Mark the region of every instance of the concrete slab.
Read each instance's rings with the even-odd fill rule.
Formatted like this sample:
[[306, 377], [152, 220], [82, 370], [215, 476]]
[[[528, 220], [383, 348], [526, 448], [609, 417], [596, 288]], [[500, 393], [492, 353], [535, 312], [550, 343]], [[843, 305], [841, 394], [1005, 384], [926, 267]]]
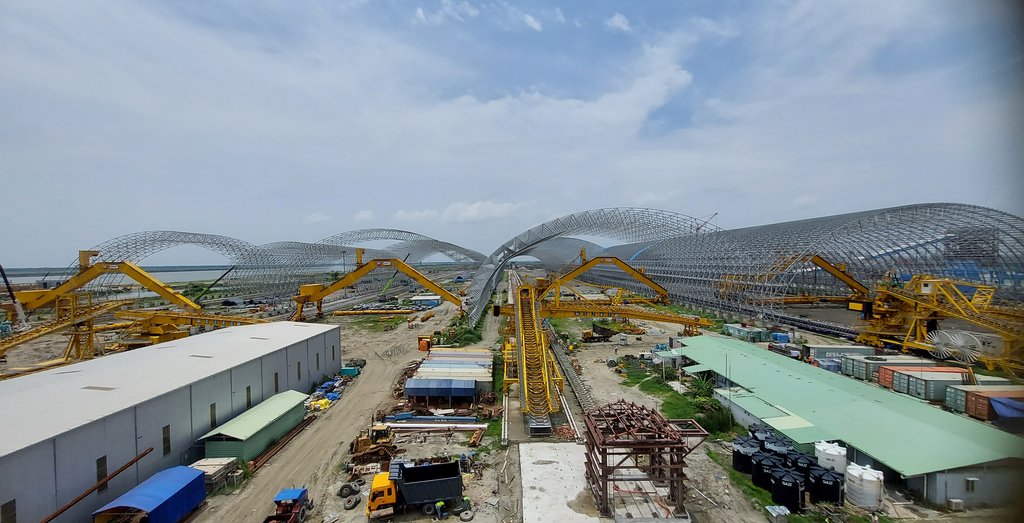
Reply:
[[584, 447], [573, 443], [523, 443], [519, 445], [520, 459], [520, 472], [523, 488], [523, 523], [540, 523], [556, 521], [560, 523], [593, 523], [610, 520], [599, 518], [591, 495], [586, 488]]

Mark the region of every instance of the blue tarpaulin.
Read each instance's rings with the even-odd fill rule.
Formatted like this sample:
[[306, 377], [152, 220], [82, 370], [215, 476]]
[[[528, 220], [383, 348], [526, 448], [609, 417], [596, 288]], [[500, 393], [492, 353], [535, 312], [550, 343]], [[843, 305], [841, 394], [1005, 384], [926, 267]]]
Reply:
[[184, 466], [177, 466], [159, 472], [93, 513], [95, 523], [105, 523], [127, 513], [142, 512], [148, 515], [148, 523], [178, 523], [202, 503], [206, 496], [202, 471]]
[[1000, 418], [1024, 418], [1024, 402], [1012, 398], [1000, 397], [990, 397], [990, 404]]

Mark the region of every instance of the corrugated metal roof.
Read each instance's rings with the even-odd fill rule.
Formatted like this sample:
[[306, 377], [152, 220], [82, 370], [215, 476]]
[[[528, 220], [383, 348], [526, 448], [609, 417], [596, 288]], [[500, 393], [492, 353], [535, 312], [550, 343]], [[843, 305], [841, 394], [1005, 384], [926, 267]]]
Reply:
[[340, 329], [337, 325], [288, 322], [273, 322], [264, 324], [230, 327], [165, 343], [86, 361], [0, 382], [0, 419], [20, 420], [16, 423], [0, 424], [0, 456], [6, 455], [217, 374], [318, 335]]
[[739, 340], [706, 335], [687, 339], [683, 355], [713, 369], [749, 391], [750, 395], [740, 400], [742, 405], [752, 405], [755, 400], [787, 414], [768, 418], [764, 421], [798, 443], [808, 443], [820, 439], [839, 439], [876, 459], [905, 476], [910, 476], [1013, 458], [1024, 459], [1024, 439], [963, 417], [937, 409], [915, 398], [899, 394], [794, 360]]
[[221, 435], [242, 441], [248, 439], [297, 406], [303, 404], [308, 395], [296, 391], [288, 390], [272, 396], [222, 425], [203, 435], [200, 439], [205, 439], [212, 436]]

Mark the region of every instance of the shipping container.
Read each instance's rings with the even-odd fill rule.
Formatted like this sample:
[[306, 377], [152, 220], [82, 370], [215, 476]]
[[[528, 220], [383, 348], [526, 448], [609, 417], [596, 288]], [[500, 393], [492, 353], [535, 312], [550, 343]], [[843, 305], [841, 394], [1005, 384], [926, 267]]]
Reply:
[[994, 397], [1024, 400], [1024, 392], [1008, 390], [1009, 391], [993, 391], [977, 390], [966, 393], [966, 406], [965, 411], [969, 416], [986, 421], [991, 421], [995, 416], [995, 411], [991, 408], [990, 399]]
[[892, 384], [892, 390], [901, 393], [910, 394], [920, 398], [927, 394], [921, 381], [937, 381], [945, 383], [941, 387], [941, 395], [936, 399], [945, 399], [945, 386], [949, 384], [968, 384], [967, 369], [948, 367], [942, 367], [926, 368], [926, 370], [919, 370], [913, 367], [905, 368], [896, 368], [893, 373]]
[[831, 358], [840, 359], [843, 355], [850, 354], [872, 356], [876, 354], [876, 348], [859, 345], [816, 345], [808, 344], [804, 346], [804, 357], [816, 359]]
[[885, 366], [920, 366], [937, 365], [936, 361], [905, 355], [891, 355], [881, 356], [854, 354], [843, 354], [841, 358], [841, 372], [845, 375], [866, 381], [877, 381], [876, 376], [880, 367]]
[[[887, 388], [893, 388], [900, 392], [906, 393], [906, 377], [898, 378], [894, 377], [894, 373], [901, 372], [905, 375], [911, 373], [936, 372], [951, 372], [961, 374], [965, 374], [967, 370], [957, 367], [923, 366], [906, 366], [886, 365], [878, 368], [877, 373], [877, 381], [880, 386]], [[897, 386], [896, 380], [899, 382]]]
[[1024, 385], [956, 385], [947, 387], [946, 392], [945, 406], [955, 413], [964, 413], [966, 410], [966, 397], [969, 392], [981, 391], [997, 393], [1005, 392], [1010, 393], [1018, 393], [1024, 396]]

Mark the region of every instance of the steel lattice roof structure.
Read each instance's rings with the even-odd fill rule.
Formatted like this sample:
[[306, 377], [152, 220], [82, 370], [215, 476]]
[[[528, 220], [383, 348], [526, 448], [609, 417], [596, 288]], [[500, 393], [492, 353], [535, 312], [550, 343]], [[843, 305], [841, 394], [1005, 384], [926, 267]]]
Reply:
[[[775, 303], [786, 294], [837, 295], [849, 294], [850, 289], [805, 259], [815, 254], [834, 264], [844, 264], [847, 272], [866, 285], [916, 274], [926, 274], [993, 285], [1002, 299], [1018, 301], [1024, 299], [1024, 218], [985, 207], [951, 203], [936, 203], [903, 206], [730, 230], [721, 229], [692, 217], [664, 211], [632, 208], [603, 209], [572, 214], [536, 226], [501, 245], [480, 267], [469, 293], [474, 299], [470, 320], [478, 319], [507, 262], [518, 256], [534, 256], [545, 269], [556, 271], [577, 256], [583, 241], [567, 242], [566, 237], [598, 237], [620, 242], [596, 251], [593, 242], [585, 242], [589, 255], [614, 255], [646, 270], [647, 274], [667, 288], [674, 300], [696, 306], [731, 311], [800, 323], [800, 319], [787, 317]], [[588, 274], [589, 281], [641, 290], [634, 281], [615, 269], [602, 267]], [[849, 327], [834, 325], [836, 334], [851, 334]]]
[[[667, 288], [674, 300], [694, 306], [798, 323], [802, 320], [787, 316], [777, 304], [783, 295], [844, 295], [849, 289], [806, 259], [813, 254], [845, 267], [846, 272], [867, 286], [918, 273], [993, 285], [1001, 299], [1024, 301], [1024, 218], [981, 206], [947, 203], [911, 205], [728, 230], [693, 217], [669, 211], [640, 208], [606, 208], [573, 213], [539, 224], [506, 241], [489, 256], [417, 233], [393, 229], [364, 229], [345, 232], [314, 242], [281, 242], [259, 245], [226, 236], [174, 231], [148, 231], [116, 237], [93, 248], [101, 253], [98, 261], [139, 261], [159, 251], [181, 245], [195, 245], [222, 254], [234, 268], [225, 282], [242, 291], [277, 296], [289, 296], [313, 275], [354, 268], [356, 247], [386, 240], [394, 243], [366, 250], [365, 258], [395, 257], [418, 263], [438, 254], [476, 269], [465, 301], [471, 322], [478, 321], [510, 261], [525, 255], [536, 259], [541, 267], [558, 273], [576, 260], [582, 247], [592, 256], [613, 255], [646, 270], [647, 274]], [[601, 267], [587, 274], [589, 282], [641, 290], [634, 281], [613, 267]], [[95, 287], [120, 282], [120, 275], [107, 275], [93, 283]], [[836, 334], [850, 334], [849, 327], [834, 325]]]
[[[362, 244], [387, 240], [395, 242], [378, 248], [366, 248], [365, 259], [384, 258], [407, 258], [410, 263], [421, 263], [426, 259], [438, 254], [443, 255], [455, 262], [476, 266], [485, 258], [481, 253], [413, 232], [391, 229], [363, 229], [343, 233], [315, 242], [280, 242], [258, 245], [227, 236], [190, 232], [168, 231], [147, 231], [123, 235], [104, 242], [91, 249], [100, 253], [95, 262], [128, 261], [136, 263], [158, 252], [178, 246], [197, 246], [222, 255], [233, 268], [223, 281], [238, 293], [289, 296], [302, 284], [310, 282], [313, 275], [342, 271], [355, 266], [355, 250]], [[124, 275], [108, 273], [88, 285], [92, 289], [109, 288], [124, 281]], [[77, 260], [68, 267], [73, 271], [77, 266]]]

